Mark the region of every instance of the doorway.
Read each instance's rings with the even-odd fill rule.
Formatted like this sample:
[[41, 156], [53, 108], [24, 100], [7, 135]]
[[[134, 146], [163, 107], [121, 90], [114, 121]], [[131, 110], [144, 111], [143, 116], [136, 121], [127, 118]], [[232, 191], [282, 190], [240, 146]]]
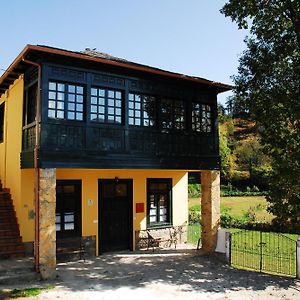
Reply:
[[56, 234], [58, 239], [62, 238], [71, 237], [81, 237], [81, 195], [82, 185], [81, 180], [57, 180], [56, 187]]
[[99, 253], [111, 251], [132, 249], [132, 233], [133, 227], [132, 218], [133, 220], [132, 205], [133, 200], [132, 197], [133, 193], [132, 189], [133, 187], [132, 180], [124, 179], [99, 179], [98, 184], [98, 212], [99, 220], [98, 224], [99, 240]]

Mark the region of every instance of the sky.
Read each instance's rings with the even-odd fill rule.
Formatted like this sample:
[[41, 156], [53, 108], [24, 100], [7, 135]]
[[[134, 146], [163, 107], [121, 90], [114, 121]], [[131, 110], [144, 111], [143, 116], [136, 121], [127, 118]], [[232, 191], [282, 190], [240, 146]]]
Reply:
[[[0, 74], [3, 73], [27, 44], [38, 44], [78, 51], [90, 48], [132, 61], [175, 72], [204, 78], [223, 83], [232, 84], [231, 76], [237, 73], [238, 59], [245, 48], [244, 39], [247, 33], [242, 30], [238, 30], [237, 25], [219, 12], [226, 0], [81, 0], [11, 0], [1, 1], [0, 6], [2, 26], [0, 48]], [[224, 104], [231, 92], [218, 94], [218, 101]]]

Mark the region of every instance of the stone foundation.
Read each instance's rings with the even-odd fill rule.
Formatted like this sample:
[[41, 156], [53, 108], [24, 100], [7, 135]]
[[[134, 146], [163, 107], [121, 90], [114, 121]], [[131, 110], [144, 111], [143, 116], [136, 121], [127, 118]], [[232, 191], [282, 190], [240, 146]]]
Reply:
[[82, 241], [85, 251], [85, 256], [88, 257], [95, 257], [96, 255], [96, 236], [88, 236], [86, 237], [82, 237]]
[[[155, 228], [147, 230], [143, 230], [135, 231], [135, 249], [137, 250], [144, 249], [148, 247], [148, 236], [147, 231], [149, 232], [151, 237], [154, 239], [160, 239], [161, 242], [157, 242], [157, 244], [152, 246], [159, 247], [164, 246], [170, 244], [167, 242], [172, 240], [171, 239], [170, 234], [174, 234], [174, 230], [177, 234], [177, 244], [182, 244], [187, 242], [187, 227], [188, 226], [185, 225], [181, 226], [175, 226], [168, 228]], [[173, 245], [172, 243], [171, 247], [175, 247], [174, 243]]]

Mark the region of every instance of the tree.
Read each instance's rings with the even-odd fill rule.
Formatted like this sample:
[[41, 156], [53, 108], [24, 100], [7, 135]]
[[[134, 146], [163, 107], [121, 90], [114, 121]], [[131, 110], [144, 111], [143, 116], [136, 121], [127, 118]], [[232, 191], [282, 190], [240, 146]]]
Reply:
[[273, 171], [270, 182], [270, 193], [268, 197], [270, 204], [269, 210], [280, 220], [296, 224], [300, 222], [300, 97], [300, 0], [229, 0], [220, 11], [237, 23], [240, 29], [250, 29], [250, 36], [245, 39], [247, 47], [239, 61], [238, 75], [234, 76], [235, 92], [234, 100], [238, 107], [242, 107], [250, 112], [260, 127], [261, 139], [265, 150], [272, 158], [272, 167]]

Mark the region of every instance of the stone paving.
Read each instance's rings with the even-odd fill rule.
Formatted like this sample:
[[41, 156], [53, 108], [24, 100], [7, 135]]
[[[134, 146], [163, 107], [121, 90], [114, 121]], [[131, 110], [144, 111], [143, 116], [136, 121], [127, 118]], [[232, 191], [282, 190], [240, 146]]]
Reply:
[[[300, 299], [300, 282], [297, 280], [229, 268], [220, 257], [216, 255], [207, 256], [200, 251], [188, 249], [178, 249], [180, 250], [148, 251], [135, 253], [127, 252], [106, 254], [90, 260], [69, 262], [58, 264], [57, 269], [58, 278], [53, 283], [55, 288], [42, 293], [39, 297], [25, 299], [125, 299], [138, 297], [144, 299], [201, 299]], [[49, 282], [26, 281], [22, 283], [8, 284], [5, 288], [11, 288], [37, 285], [39, 286], [48, 284]], [[5, 287], [2, 283], [0, 290]]]

